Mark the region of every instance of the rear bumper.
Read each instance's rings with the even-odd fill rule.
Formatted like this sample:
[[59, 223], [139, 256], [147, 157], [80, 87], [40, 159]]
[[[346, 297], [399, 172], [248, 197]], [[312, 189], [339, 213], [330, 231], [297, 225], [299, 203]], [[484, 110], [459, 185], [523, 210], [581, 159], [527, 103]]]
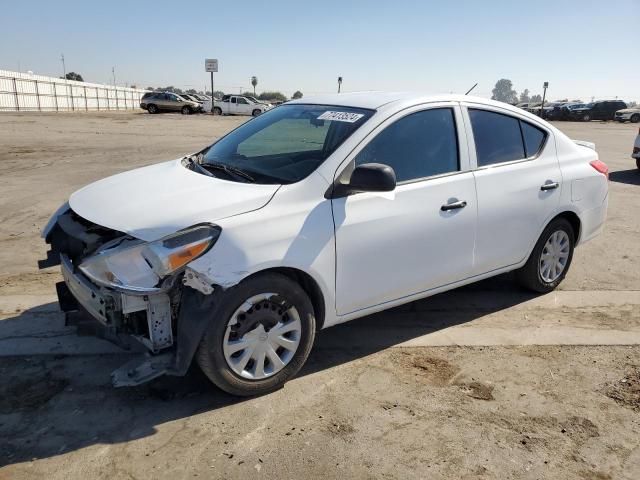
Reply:
[[581, 215], [581, 227], [580, 244], [587, 242], [599, 234], [604, 227], [607, 215], [608, 203], [608, 192], [602, 204], [595, 208], [584, 211]]

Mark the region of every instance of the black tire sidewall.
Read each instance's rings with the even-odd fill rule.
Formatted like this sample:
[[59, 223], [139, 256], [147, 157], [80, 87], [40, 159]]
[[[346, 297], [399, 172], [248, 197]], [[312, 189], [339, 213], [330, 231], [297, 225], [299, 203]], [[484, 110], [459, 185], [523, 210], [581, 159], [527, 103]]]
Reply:
[[261, 113], [262, 112], [258, 109], [255, 109], [254, 111], [253, 109], [252, 116], [256, 117], [254, 116], [259, 116]]
[[[575, 233], [571, 224], [564, 218], [557, 218], [548, 225], [540, 236], [527, 262], [520, 273], [521, 279], [526, 286], [541, 293], [549, 292], [555, 289], [564, 279], [570, 268], [574, 252], [575, 244]], [[568, 235], [570, 242], [570, 247], [569, 256], [563, 272], [557, 279], [552, 282], [547, 282], [543, 280], [540, 274], [539, 262], [543, 250], [546, 243], [553, 233], [560, 230], [564, 231]]]
[[632, 123], [636, 123], [640, 122], [640, 114], [633, 114], [630, 118], [630, 122]]
[[149, 113], [153, 114], [157, 113], [158, 109], [156, 105], [152, 104], [147, 107]]
[[218, 107], [214, 107], [213, 114], [216, 115], [222, 115], [222, 110]]
[[191, 114], [191, 108], [188, 106], [184, 106], [181, 111], [183, 115], [187, 115]]
[[[273, 391], [279, 388], [302, 368], [309, 354], [315, 340], [315, 317], [312, 304], [305, 292], [297, 283], [282, 274], [268, 273], [254, 276], [225, 291], [200, 344], [197, 354], [197, 362], [207, 377], [221, 389], [231, 394], [243, 396], [259, 395]], [[252, 296], [267, 292], [277, 293], [283, 296], [298, 310], [302, 327], [300, 343], [291, 361], [277, 374], [263, 380], [251, 381], [238, 376], [227, 363], [222, 348], [225, 332], [231, 316], [242, 303]]]

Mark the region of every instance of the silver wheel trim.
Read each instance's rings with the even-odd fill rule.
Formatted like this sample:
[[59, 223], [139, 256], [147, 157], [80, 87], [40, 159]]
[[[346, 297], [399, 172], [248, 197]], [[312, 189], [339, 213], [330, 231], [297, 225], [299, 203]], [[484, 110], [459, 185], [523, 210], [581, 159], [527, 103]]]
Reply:
[[[238, 322], [237, 316], [244, 313], [256, 304], [277, 295], [273, 293], [263, 293], [247, 299], [232, 315], [227, 325], [223, 341], [223, 354], [228, 365], [237, 375], [250, 380], [261, 380], [277, 374], [291, 361], [300, 343], [302, 328], [299, 314], [296, 308], [292, 306], [286, 312], [289, 319], [285, 322], [280, 321], [267, 332], [262, 324], [243, 335], [240, 339], [230, 340], [231, 327]], [[250, 369], [246, 369], [251, 359], [253, 360]]]
[[551, 234], [544, 246], [539, 261], [539, 274], [543, 281], [547, 283], [551, 283], [558, 279], [565, 270], [569, 258], [570, 250], [570, 241], [566, 232], [562, 230], [558, 230]]

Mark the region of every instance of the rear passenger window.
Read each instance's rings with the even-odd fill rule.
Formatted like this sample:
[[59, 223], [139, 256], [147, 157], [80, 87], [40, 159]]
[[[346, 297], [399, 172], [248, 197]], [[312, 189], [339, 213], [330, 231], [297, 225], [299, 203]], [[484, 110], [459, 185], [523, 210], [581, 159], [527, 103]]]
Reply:
[[469, 113], [476, 147], [478, 166], [484, 166], [526, 158], [523, 142], [518, 119], [510, 116], [483, 110], [469, 109]]
[[543, 145], [545, 138], [545, 133], [540, 129], [526, 122], [520, 121], [525, 146], [526, 156], [531, 157], [539, 153]]
[[379, 163], [387, 165], [393, 168], [398, 182], [403, 182], [446, 173], [458, 171], [459, 167], [457, 139], [455, 121], [452, 108], [439, 108], [426, 110], [414, 113], [400, 119], [387, 127], [372, 140], [367, 145], [357, 156], [355, 160], [355, 166], [367, 163]]

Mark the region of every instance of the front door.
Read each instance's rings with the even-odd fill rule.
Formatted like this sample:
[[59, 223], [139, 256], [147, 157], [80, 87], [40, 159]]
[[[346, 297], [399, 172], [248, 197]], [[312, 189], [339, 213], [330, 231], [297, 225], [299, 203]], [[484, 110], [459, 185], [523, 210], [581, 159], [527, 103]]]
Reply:
[[397, 178], [396, 190], [386, 193], [361, 193], [332, 200], [336, 242], [336, 310], [342, 315], [389, 302], [457, 281], [469, 275], [472, 269], [476, 219], [476, 200], [473, 174], [469, 171], [465, 137], [457, 131], [456, 125], [462, 125], [461, 109], [455, 104], [439, 104], [427, 109], [415, 108], [398, 114], [385, 122], [372, 134], [373, 138], [351, 157], [348, 169], [363, 163], [381, 163], [393, 167]]
[[477, 168], [475, 173], [478, 207], [478, 224], [475, 254], [475, 274], [481, 274], [512, 265], [525, 259], [545, 224], [556, 209], [559, 202], [562, 180], [552, 133], [540, 125], [516, 117], [500, 109], [473, 108], [470, 104], [468, 111], [471, 127], [470, 136], [475, 140], [472, 144], [476, 152]]

